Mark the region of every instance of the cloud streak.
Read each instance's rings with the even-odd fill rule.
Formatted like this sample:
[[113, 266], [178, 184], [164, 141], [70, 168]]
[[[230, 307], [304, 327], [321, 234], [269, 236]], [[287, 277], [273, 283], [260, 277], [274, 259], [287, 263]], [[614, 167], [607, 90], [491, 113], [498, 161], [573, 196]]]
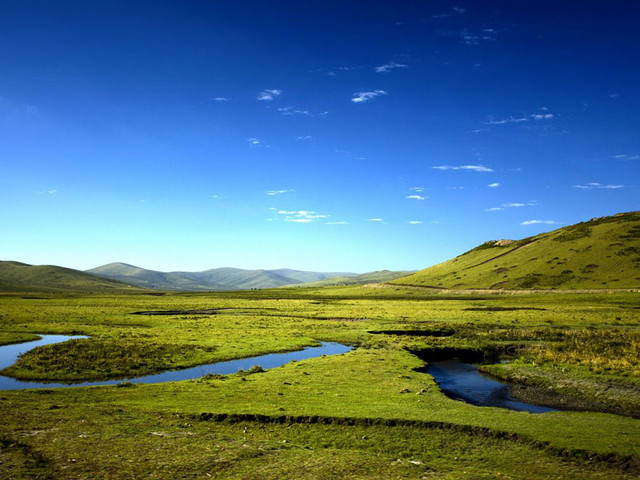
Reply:
[[624, 188], [624, 185], [610, 184], [603, 184], [596, 182], [590, 182], [590, 183], [578, 185], [574, 185], [573, 189], [574, 188], [586, 190], [599, 189], [619, 189]]
[[380, 66], [375, 67], [375, 72], [378, 73], [387, 73], [394, 69], [401, 68], [408, 68], [408, 65], [395, 62], [396, 61], [392, 61]]
[[267, 195], [272, 196], [284, 194], [294, 192], [296, 191], [292, 189], [284, 189], [282, 190], [271, 190], [266, 192]]
[[460, 170], [464, 171], [487, 172], [493, 172], [493, 169], [482, 165], [468, 165], [452, 166], [445, 165], [441, 166], [435, 166], [431, 169], [442, 170], [455, 170], [453, 171]]
[[549, 225], [562, 224], [562, 222], [558, 222], [550, 220], [529, 220], [527, 221], [521, 222], [520, 226], [521, 225], [530, 225], [545, 224]]
[[501, 211], [510, 208], [518, 208], [536, 206], [538, 205], [537, 201], [532, 201], [528, 202], [515, 202], [505, 203], [498, 207], [492, 207], [484, 210], [488, 212]]
[[271, 146], [267, 144], [266, 144], [261, 140], [260, 139], [255, 137], [251, 137], [246, 139], [249, 144], [254, 147], [259, 147], [268, 148]]
[[408, 199], [421, 200], [419, 201], [425, 200], [426, 197], [425, 197], [418, 195], [411, 195], [404, 197]]
[[327, 111], [316, 114], [314, 114], [307, 110], [300, 110], [293, 107], [282, 107], [277, 109], [281, 114], [286, 115], [302, 115], [311, 117], [315, 117], [327, 115], [329, 112]]
[[297, 211], [293, 210], [280, 210], [276, 212], [285, 222], [298, 223], [309, 223], [318, 220], [325, 219], [331, 216], [330, 215], [320, 214], [314, 211], [301, 210]]
[[363, 103], [368, 102], [378, 97], [382, 96], [387, 95], [387, 92], [383, 90], [375, 90], [371, 91], [358, 92], [353, 94], [351, 100], [354, 103]]
[[552, 113], [537, 113], [529, 115], [520, 117], [513, 117], [513, 116], [506, 118], [497, 120], [491, 119], [485, 122], [485, 124], [490, 125], [500, 125], [518, 123], [528, 122], [532, 120], [535, 121], [550, 120], [556, 118], [556, 115]]
[[259, 101], [271, 101], [275, 99], [273, 98], [279, 97], [283, 92], [282, 90], [276, 89], [267, 89], [262, 91], [261, 91], [256, 98]]

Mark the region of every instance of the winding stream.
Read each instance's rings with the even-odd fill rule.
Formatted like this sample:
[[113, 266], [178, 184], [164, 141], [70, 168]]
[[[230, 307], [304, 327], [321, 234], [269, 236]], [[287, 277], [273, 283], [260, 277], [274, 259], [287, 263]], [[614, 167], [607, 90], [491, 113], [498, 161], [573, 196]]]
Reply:
[[[321, 342], [319, 347], [306, 347], [301, 350], [290, 352], [269, 354], [234, 360], [201, 365], [194, 367], [178, 370], [171, 370], [155, 374], [132, 378], [113, 380], [71, 383], [53, 382], [24, 381], [0, 375], [0, 390], [10, 390], [30, 388], [42, 388], [115, 385], [123, 382], [138, 383], [158, 383], [194, 379], [210, 374], [230, 374], [235, 373], [239, 370], [247, 370], [256, 365], [260, 365], [264, 369], [279, 367], [291, 361], [297, 361], [327, 355], [341, 354], [349, 351], [354, 347], [332, 342]], [[85, 336], [40, 335], [41, 339], [34, 341], [17, 344], [0, 346], [0, 371], [16, 362], [19, 355], [39, 346], [56, 343], [78, 338], [89, 338]]]
[[484, 406], [499, 407], [519, 411], [524, 411], [532, 413], [541, 413], [559, 410], [552, 408], [518, 401], [511, 397], [510, 385], [478, 371], [477, 367], [469, 363], [465, 363], [458, 359], [448, 359], [450, 360], [435, 361], [428, 364], [427, 373], [433, 376], [443, 392], [451, 398], [464, 401], [476, 406]]

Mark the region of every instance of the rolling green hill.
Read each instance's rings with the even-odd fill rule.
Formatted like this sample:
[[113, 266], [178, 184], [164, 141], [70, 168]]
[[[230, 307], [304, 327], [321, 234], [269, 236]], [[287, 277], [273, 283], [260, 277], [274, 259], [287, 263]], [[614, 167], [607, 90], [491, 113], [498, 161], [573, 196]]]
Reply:
[[355, 276], [356, 274], [340, 272], [311, 272], [287, 269], [265, 270], [248, 270], [236, 268], [219, 268], [198, 272], [162, 272], [145, 269], [122, 263], [112, 263], [86, 271], [92, 274], [148, 288], [167, 290], [192, 291], [211, 291], [236, 290], [258, 288], [274, 288], [286, 285], [318, 281], [337, 276]]
[[8, 261], [0, 261], [0, 291], [62, 291], [67, 290], [90, 291], [140, 291], [140, 289], [121, 282], [103, 278], [80, 271], [52, 265], [34, 266], [18, 262]]
[[517, 241], [507, 240], [489, 241], [459, 256], [389, 283], [446, 288], [481, 288], [504, 289], [541, 288], [640, 288], [640, 212], [635, 211], [594, 219]]

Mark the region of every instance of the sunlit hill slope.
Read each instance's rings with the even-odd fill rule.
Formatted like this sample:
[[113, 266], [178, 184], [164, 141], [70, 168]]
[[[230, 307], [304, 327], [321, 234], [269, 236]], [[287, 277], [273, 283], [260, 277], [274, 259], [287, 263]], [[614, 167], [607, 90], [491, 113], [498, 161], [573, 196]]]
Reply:
[[489, 241], [452, 259], [391, 282], [389, 283], [447, 288], [482, 288], [505, 289], [540, 288], [640, 288], [640, 212], [636, 211], [594, 219], [517, 241], [507, 240]]
[[58, 266], [46, 265], [35, 266], [13, 261], [0, 261], [0, 291], [62, 291], [66, 290], [89, 291], [140, 291], [141, 289], [121, 282]]

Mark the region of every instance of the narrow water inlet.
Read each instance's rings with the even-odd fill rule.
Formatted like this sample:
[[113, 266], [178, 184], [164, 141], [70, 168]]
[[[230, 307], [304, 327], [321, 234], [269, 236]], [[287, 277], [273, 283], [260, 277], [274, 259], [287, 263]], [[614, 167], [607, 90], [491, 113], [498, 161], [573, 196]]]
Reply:
[[541, 413], [559, 410], [552, 408], [519, 401], [511, 397], [510, 385], [480, 372], [475, 365], [463, 362], [459, 359], [453, 359], [437, 361], [429, 363], [426, 372], [433, 376], [440, 388], [448, 397], [477, 406], [485, 406], [505, 408], [517, 411], [524, 411], [532, 413]]
[[[63, 387], [115, 385], [123, 382], [147, 384], [196, 379], [209, 374], [231, 374], [243, 370], [248, 370], [257, 365], [265, 369], [276, 368], [290, 362], [328, 355], [341, 354], [352, 350], [352, 346], [331, 342], [319, 342], [321, 346], [311, 347], [306, 347], [300, 350], [290, 352], [269, 354], [233, 360], [201, 365], [194, 367], [178, 370], [169, 370], [161, 373], [132, 378], [114, 380], [68, 383], [70, 382], [51, 382], [23, 381], [8, 376], [0, 375], [0, 390], [8, 390], [34, 388], [56, 388]], [[89, 338], [84, 336], [41, 335], [41, 340], [10, 345], [0, 346], [0, 371], [16, 362], [19, 355], [39, 346], [61, 342], [76, 338]]]
[[418, 351], [411, 352], [426, 362], [427, 366], [418, 370], [432, 375], [443, 393], [450, 398], [468, 403], [477, 406], [485, 406], [505, 408], [517, 411], [524, 411], [532, 413], [541, 413], [558, 410], [553, 408], [519, 401], [512, 397], [510, 384], [480, 372], [474, 363], [486, 363], [496, 361], [500, 352], [480, 350], [474, 350], [447, 347], [439, 349]]

